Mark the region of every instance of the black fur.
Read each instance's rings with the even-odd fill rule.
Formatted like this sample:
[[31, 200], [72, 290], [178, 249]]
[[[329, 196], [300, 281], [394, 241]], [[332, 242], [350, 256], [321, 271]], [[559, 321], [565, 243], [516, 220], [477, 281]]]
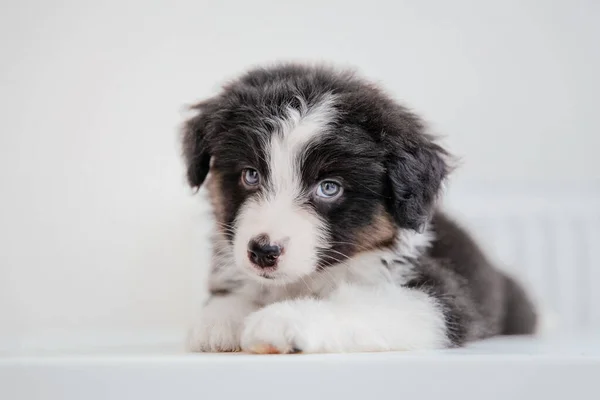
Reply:
[[[213, 157], [211, 169], [219, 179], [223, 212], [219, 222], [229, 227], [233, 224], [239, 208], [248, 197], [258, 195], [258, 191], [245, 190], [239, 183], [240, 172], [249, 165], [255, 166], [267, 182], [270, 178], [265, 159], [269, 137], [275, 131], [270, 121], [284, 113], [287, 107], [300, 108], [300, 98], [310, 107], [322, 100], [325, 93], [335, 96], [336, 119], [328, 126], [319, 141], [309, 144], [302, 153], [302, 179], [308, 186], [326, 176], [337, 176], [344, 184], [344, 196], [331, 205], [309, 201], [302, 205], [323, 217], [331, 228], [331, 250], [322, 249], [319, 269], [355, 254], [365, 248], [356, 239], [368, 229], [377, 234], [377, 219], [383, 209], [396, 228], [420, 231], [429, 226], [436, 239], [421, 257], [412, 261], [416, 267], [416, 277], [405, 285], [426, 291], [437, 299], [444, 311], [448, 336], [454, 345], [460, 345], [466, 341], [498, 334], [531, 333], [536, 325], [536, 314], [530, 301], [516, 282], [493, 267], [467, 232], [434, 208], [442, 183], [449, 172], [448, 155], [425, 130], [424, 125], [418, 117], [392, 100], [378, 88], [346, 72], [337, 72], [328, 68], [293, 65], [281, 65], [276, 67], [255, 69], [225, 87], [221, 94], [196, 106], [198, 115], [186, 124], [183, 141], [189, 184], [196, 188], [203, 184]], [[388, 247], [392, 238], [383, 237], [375, 246]]]
[[[421, 230], [430, 216], [436, 195], [448, 169], [444, 161], [445, 152], [425, 134], [421, 121], [412, 113], [392, 101], [376, 87], [364, 83], [349, 73], [334, 73], [326, 68], [312, 68], [294, 65], [285, 65], [274, 68], [253, 70], [226, 88], [225, 94], [196, 105], [199, 115], [188, 122], [184, 134], [184, 154], [188, 168], [188, 180], [193, 187], [199, 187], [208, 173], [209, 160], [212, 154], [220, 154], [213, 167], [223, 178], [224, 191], [230, 194], [231, 202], [227, 204], [227, 216], [224, 223], [231, 224], [246, 195], [237, 184], [239, 173], [245, 164], [258, 165], [260, 173], [268, 179], [268, 171], [264, 162], [266, 154], [263, 145], [269, 141], [266, 133], [273, 130], [268, 121], [274, 116], [282, 116], [286, 106], [297, 107], [298, 97], [303, 98], [309, 106], [321, 100], [324, 92], [337, 96], [336, 106], [341, 118], [330, 126], [331, 135], [312, 147], [307, 148], [303, 163], [304, 181], [311, 182], [319, 178], [319, 174], [337, 174], [345, 178], [345, 201], [338, 206], [318, 209], [336, 228], [334, 241], [352, 243], [352, 233], [372, 222], [371, 217], [379, 203], [384, 204], [400, 228]], [[349, 257], [357, 248], [347, 244], [334, 246], [333, 250]]]

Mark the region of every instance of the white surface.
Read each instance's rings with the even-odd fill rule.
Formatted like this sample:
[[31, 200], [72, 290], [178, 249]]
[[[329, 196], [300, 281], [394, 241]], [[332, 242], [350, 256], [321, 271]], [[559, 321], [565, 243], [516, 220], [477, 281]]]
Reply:
[[283, 58], [322, 59], [356, 66], [425, 116], [464, 161], [453, 182], [531, 182], [552, 187], [575, 180], [583, 186], [599, 181], [600, 120], [597, 113], [600, 63], [598, 47], [600, 3], [592, 0], [528, 1], [328, 1], [276, 2], [267, 0], [233, 1], [79, 1], [4, 0], [0, 6], [0, 186], [3, 190], [0, 211], [0, 347], [32, 343], [50, 347], [92, 342], [98, 338], [137, 338], [148, 332], [179, 332], [184, 328], [191, 310], [194, 286], [203, 287], [199, 270], [206, 265], [205, 221], [185, 187], [175, 134], [185, 104], [211, 94], [220, 81], [255, 63]]
[[600, 394], [600, 337], [579, 336], [568, 338], [499, 338], [473, 344], [469, 348], [436, 352], [374, 353], [368, 354], [260, 356], [233, 354], [178, 354], [168, 349], [139, 349], [135, 352], [121, 348], [114, 354], [53, 355], [0, 359], [0, 398], [7, 399], [141, 399], [196, 399], [203, 398], [236, 399], [280, 398], [293, 399], [397, 399], [408, 398], [429, 399], [452, 398], [471, 399], [597, 399]]

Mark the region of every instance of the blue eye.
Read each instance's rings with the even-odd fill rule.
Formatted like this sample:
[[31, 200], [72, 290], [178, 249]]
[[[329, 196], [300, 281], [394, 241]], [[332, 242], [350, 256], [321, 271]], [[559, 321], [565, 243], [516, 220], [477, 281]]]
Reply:
[[334, 181], [329, 180], [325, 180], [320, 183], [317, 188], [316, 193], [317, 196], [327, 199], [332, 199], [339, 196], [342, 192], [342, 188], [340, 184]]
[[260, 175], [257, 170], [251, 168], [247, 168], [242, 171], [242, 179], [243, 183], [247, 186], [253, 187], [258, 185], [260, 182]]

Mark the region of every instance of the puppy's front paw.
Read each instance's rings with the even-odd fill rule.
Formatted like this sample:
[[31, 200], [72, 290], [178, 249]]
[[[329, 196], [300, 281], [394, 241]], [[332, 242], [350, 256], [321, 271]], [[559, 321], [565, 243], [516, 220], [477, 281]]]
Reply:
[[240, 334], [242, 326], [241, 322], [225, 317], [217, 317], [208, 313], [204, 313], [194, 324], [190, 330], [187, 341], [187, 347], [189, 351], [198, 352], [231, 352], [240, 351]]
[[300, 300], [293, 302], [276, 303], [249, 315], [246, 319], [242, 333], [241, 344], [243, 351], [261, 354], [284, 354], [304, 352], [316, 352], [327, 351], [325, 347], [327, 331], [327, 326], [319, 326], [318, 320], [322, 320], [317, 303], [310, 300]]
[[251, 302], [233, 297], [218, 297], [210, 300], [203, 310], [201, 314], [192, 327], [189, 332], [187, 342], [187, 347], [189, 351], [202, 352], [231, 352], [240, 351], [240, 337], [243, 326], [243, 322], [245, 317], [257, 308]]

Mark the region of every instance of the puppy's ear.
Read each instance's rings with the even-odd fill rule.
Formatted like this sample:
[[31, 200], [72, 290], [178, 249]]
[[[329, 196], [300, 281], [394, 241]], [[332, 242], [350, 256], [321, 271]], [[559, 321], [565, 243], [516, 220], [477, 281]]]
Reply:
[[210, 127], [208, 103], [204, 102], [196, 105], [191, 108], [197, 112], [197, 115], [187, 121], [183, 128], [182, 137], [183, 155], [187, 171], [187, 178], [190, 186], [197, 189], [202, 185], [209, 171], [211, 155], [209, 147]]
[[399, 137], [393, 139], [388, 145], [390, 149], [387, 161], [387, 175], [390, 188], [390, 205], [392, 214], [396, 222], [400, 227], [422, 232], [432, 215], [435, 201], [441, 189], [443, 181], [449, 172], [449, 168], [446, 162], [448, 155], [446, 151], [425, 134], [421, 133], [419, 128], [417, 132], [407, 132], [408, 138], [403, 134]]

